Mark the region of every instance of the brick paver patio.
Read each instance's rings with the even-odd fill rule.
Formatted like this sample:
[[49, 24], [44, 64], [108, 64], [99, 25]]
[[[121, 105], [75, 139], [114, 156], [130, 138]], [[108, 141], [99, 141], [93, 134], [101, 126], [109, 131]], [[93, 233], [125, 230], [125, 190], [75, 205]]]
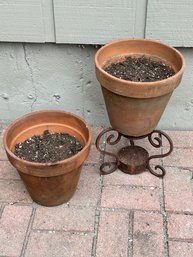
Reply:
[[[127, 175], [118, 170], [113, 174], [106, 176], [99, 176], [99, 166], [102, 161], [102, 157], [96, 150], [93, 142], [90, 155], [83, 169], [77, 190], [70, 202], [57, 207], [48, 208], [40, 206], [32, 201], [17, 173], [8, 162], [1, 143], [0, 148], [0, 257], [52, 257], [126, 257], [193, 257], [193, 185], [192, 181], [193, 163], [193, 132], [176, 132], [168, 132], [172, 138], [175, 146], [172, 155], [160, 162], [166, 168], [167, 173], [164, 179], [157, 178], [147, 172], [134, 176]], [[93, 129], [94, 140], [100, 129]]]

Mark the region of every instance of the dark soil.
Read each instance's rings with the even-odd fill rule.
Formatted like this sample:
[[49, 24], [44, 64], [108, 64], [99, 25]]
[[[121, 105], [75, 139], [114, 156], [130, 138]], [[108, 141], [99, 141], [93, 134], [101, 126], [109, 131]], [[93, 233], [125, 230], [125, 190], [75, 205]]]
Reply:
[[116, 63], [111, 64], [110, 66], [104, 67], [104, 70], [108, 73], [118, 78], [125, 80], [137, 82], [151, 82], [165, 79], [174, 75], [175, 73], [173, 69], [162, 61], [154, 60], [151, 59], [143, 56], [138, 57], [132, 56], [127, 56], [123, 61]]
[[51, 133], [47, 130], [45, 130], [42, 135], [35, 135], [32, 137], [16, 145], [14, 154], [20, 158], [24, 160], [27, 160], [32, 162], [47, 163], [52, 163], [69, 158], [79, 152], [83, 147], [79, 141], [74, 137], [66, 133]]

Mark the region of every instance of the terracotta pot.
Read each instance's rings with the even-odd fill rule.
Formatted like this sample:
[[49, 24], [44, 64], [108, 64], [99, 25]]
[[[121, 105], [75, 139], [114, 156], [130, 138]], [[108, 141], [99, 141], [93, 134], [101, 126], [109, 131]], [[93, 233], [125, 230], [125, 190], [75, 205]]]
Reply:
[[[89, 153], [91, 142], [91, 133], [90, 129], [84, 120], [73, 114], [62, 111], [54, 110], [46, 110], [44, 111], [35, 112], [24, 116], [11, 123], [5, 132], [3, 140], [5, 149], [9, 160], [13, 166], [17, 169], [32, 199], [38, 203], [47, 206], [53, 206], [61, 204], [69, 200], [74, 194], [79, 179], [81, 168]], [[42, 134], [44, 130], [48, 130], [52, 132], [66, 132], [76, 137], [84, 146], [80, 152], [73, 156], [65, 160], [54, 163], [38, 163], [26, 161], [19, 158], [13, 153], [14, 148], [17, 143], [21, 142], [34, 135]]]
[[[123, 134], [135, 137], [145, 135], [153, 131], [157, 125], [172, 94], [173, 90], [178, 86], [181, 81], [185, 66], [185, 62], [183, 57], [179, 51], [169, 46], [156, 41], [143, 39], [127, 39], [125, 40], [115, 41], [104, 46], [97, 51], [95, 58], [96, 74], [97, 78], [101, 85], [110, 122], [113, 128]], [[120, 79], [109, 74], [103, 70], [104, 65], [108, 65], [112, 63], [117, 62], [125, 56], [130, 56], [132, 55], [143, 55], [157, 59], [157, 58], [161, 59], [173, 68], [175, 72], [175, 75], [166, 79], [154, 82], [133, 82]]]

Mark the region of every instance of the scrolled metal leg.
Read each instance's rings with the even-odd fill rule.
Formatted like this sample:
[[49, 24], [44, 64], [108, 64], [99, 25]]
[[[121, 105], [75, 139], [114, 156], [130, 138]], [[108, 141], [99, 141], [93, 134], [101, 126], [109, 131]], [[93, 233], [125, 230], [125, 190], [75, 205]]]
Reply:
[[[162, 141], [163, 137], [168, 141], [170, 147], [168, 151], [165, 153], [157, 155], [150, 156], [148, 159], [147, 165], [147, 169], [151, 172], [150, 173], [158, 177], [164, 177], [166, 172], [164, 168], [160, 165], [156, 165], [154, 169], [150, 167], [150, 160], [159, 158], [163, 158], [169, 155], [173, 150], [173, 144], [171, 139], [167, 134], [162, 131], [158, 130], [154, 130], [153, 132], [148, 135], [148, 139], [151, 145], [157, 148], [161, 148], [163, 145], [162, 146], [163, 140]], [[156, 170], [158, 170], [162, 172], [160, 173], [156, 172]]]
[[[121, 134], [115, 130], [111, 128], [106, 128], [108, 129], [104, 129], [98, 136], [95, 144], [98, 151], [104, 155], [107, 155], [112, 157], [116, 160], [113, 162], [104, 162], [100, 167], [100, 172], [105, 175], [112, 173], [118, 168], [119, 164], [119, 160], [117, 156], [117, 155], [114, 154], [110, 152], [104, 150], [100, 148], [100, 141], [103, 135], [104, 135], [109, 132], [116, 132], [117, 134], [116, 138], [114, 134], [111, 134], [107, 137], [106, 142], [107, 143], [110, 145], [114, 145], [118, 143], [119, 142], [121, 138]], [[108, 166], [108, 170], [107, 168]]]

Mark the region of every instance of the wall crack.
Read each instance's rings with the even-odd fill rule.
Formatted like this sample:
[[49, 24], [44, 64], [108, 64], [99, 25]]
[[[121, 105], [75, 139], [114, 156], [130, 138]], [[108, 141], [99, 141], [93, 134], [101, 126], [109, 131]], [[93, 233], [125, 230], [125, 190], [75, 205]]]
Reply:
[[37, 90], [36, 85], [34, 79], [34, 75], [33, 70], [30, 64], [29, 59], [27, 55], [27, 49], [25, 44], [23, 42], [22, 46], [23, 46], [24, 55], [24, 59], [29, 71], [30, 75], [31, 84], [34, 92], [34, 96], [33, 101], [30, 108], [31, 108], [31, 113], [33, 110], [34, 105], [36, 102], [38, 97], [37, 96]]

